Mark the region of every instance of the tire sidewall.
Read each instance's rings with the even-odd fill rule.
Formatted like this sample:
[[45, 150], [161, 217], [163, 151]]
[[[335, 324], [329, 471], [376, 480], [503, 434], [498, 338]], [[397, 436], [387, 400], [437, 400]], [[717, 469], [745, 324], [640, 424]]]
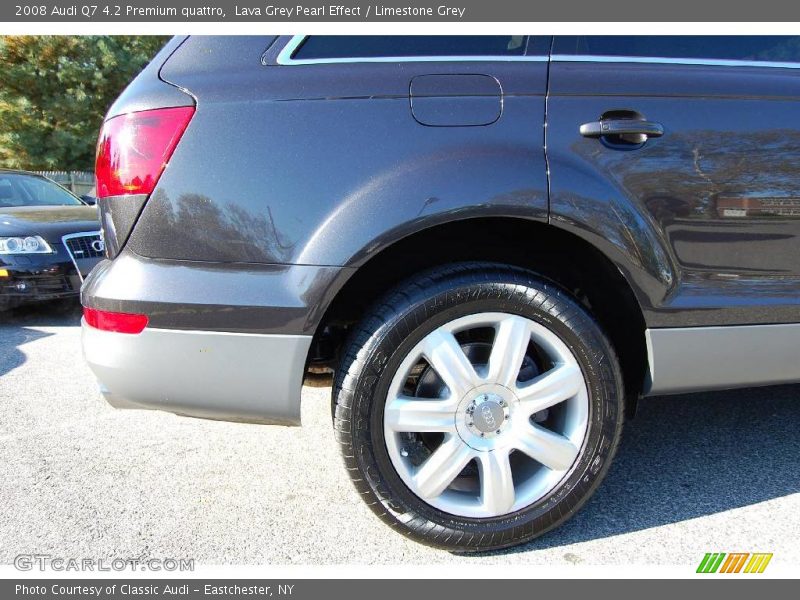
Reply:
[[[376, 498], [397, 521], [404, 523], [421, 518], [448, 529], [480, 535], [508, 532], [513, 544], [547, 531], [576, 512], [593, 491], [607, 468], [618, 440], [622, 414], [622, 392], [611, 348], [598, 326], [580, 306], [554, 285], [529, 277], [520, 283], [519, 276], [500, 271], [496, 273], [483, 273], [480, 282], [442, 282], [433, 289], [427, 290], [426, 297], [412, 302], [373, 334], [364, 348], [362, 372], [353, 395], [354, 424], [352, 438], [356, 459]], [[433, 330], [459, 317], [480, 312], [502, 312], [525, 317], [550, 329], [568, 346], [582, 369], [588, 392], [589, 408], [587, 431], [578, 459], [566, 476], [553, 490], [526, 508], [504, 516], [480, 519], [465, 517], [443, 512], [426, 503], [408, 488], [397, 473], [388, 454], [384, 437], [383, 413], [389, 387], [400, 364], [413, 347]], [[408, 531], [414, 538], [416, 529]]]

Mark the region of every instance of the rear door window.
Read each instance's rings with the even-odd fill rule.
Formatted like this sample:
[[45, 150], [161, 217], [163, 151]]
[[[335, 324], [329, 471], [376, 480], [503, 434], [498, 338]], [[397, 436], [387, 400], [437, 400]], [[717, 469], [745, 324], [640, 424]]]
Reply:
[[758, 62], [783, 62], [796, 63], [800, 62], [800, 36], [560, 36], [555, 39], [553, 54], [572, 56], [658, 58]]

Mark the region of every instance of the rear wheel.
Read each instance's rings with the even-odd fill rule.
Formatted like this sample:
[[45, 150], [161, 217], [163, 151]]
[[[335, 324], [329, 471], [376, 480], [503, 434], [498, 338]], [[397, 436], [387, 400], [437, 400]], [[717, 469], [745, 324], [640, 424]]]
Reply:
[[453, 550], [470, 551], [501, 548], [529, 540], [560, 524], [579, 509], [600, 482], [612, 458], [621, 434], [623, 389], [617, 358], [601, 329], [580, 305], [558, 288], [523, 270], [492, 264], [464, 264], [439, 269], [401, 286], [370, 312], [351, 339], [334, 388], [336, 433], [349, 471], [358, 490], [381, 519], [420, 542]]

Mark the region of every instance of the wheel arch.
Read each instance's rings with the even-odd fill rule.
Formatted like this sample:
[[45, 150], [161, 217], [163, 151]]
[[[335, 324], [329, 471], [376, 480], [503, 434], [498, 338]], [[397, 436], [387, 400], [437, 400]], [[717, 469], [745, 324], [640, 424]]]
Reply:
[[627, 266], [615, 263], [599, 249], [578, 235], [553, 225], [530, 219], [514, 217], [468, 217], [422, 228], [381, 246], [380, 250], [361, 254], [366, 257], [353, 268], [344, 270], [332, 293], [326, 298], [327, 304], [317, 312], [319, 319], [307, 363], [310, 370], [335, 369], [348, 329], [368, 307], [400, 282], [425, 269], [455, 262], [476, 261], [492, 261], [526, 268], [552, 281], [567, 291], [591, 312], [608, 334], [618, 353], [623, 370], [629, 405], [632, 410], [644, 384], [647, 367], [647, 354], [643, 308], [644, 294], [634, 288], [624, 274]]

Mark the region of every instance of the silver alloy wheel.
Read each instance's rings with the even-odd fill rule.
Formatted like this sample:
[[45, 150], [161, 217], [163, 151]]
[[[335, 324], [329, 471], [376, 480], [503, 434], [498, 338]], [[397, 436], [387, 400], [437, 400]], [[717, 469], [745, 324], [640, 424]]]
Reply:
[[[391, 382], [384, 410], [384, 432], [388, 454], [398, 474], [411, 491], [432, 506], [447, 513], [474, 518], [498, 517], [525, 508], [549, 493], [566, 476], [577, 459], [587, 431], [589, 407], [587, 387], [579, 363], [564, 342], [545, 326], [518, 315], [492, 312], [470, 315], [456, 319], [432, 331], [407, 354]], [[478, 328], [495, 330], [487, 364], [473, 364], [455, 336]], [[406, 390], [413, 368], [426, 363], [443, 382], [442, 392], [435, 398], [410, 396]], [[546, 364], [547, 369], [528, 381], [519, 381], [523, 360], [534, 351]], [[413, 444], [426, 450], [420, 461], [419, 452], [408, 447]]]

